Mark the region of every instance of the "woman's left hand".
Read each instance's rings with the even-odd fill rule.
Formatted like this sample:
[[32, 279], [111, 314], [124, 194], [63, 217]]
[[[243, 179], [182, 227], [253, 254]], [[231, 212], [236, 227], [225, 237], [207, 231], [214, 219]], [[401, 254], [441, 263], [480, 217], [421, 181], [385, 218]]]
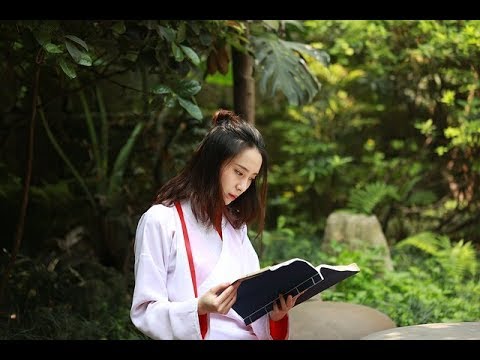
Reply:
[[274, 302], [273, 306], [273, 310], [269, 313], [270, 319], [274, 321], [278, 321], [282, 319], [288, 312], [290, 310], [294, 307], [295, 303], [298, 298], [303, 292], [292, 297], [292, 295], [288, 295], [286, 301], [284, 297], [281, 293], [278, 300]]

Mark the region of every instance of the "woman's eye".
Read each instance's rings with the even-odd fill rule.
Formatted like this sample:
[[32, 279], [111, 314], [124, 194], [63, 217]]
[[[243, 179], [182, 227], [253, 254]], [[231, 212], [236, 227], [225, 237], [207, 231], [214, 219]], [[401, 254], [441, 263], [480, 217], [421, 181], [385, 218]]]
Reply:
[[236, 170], [235, 169], [235, 173], [240, 176], [244, 175], [240, 172], [241, 171]]

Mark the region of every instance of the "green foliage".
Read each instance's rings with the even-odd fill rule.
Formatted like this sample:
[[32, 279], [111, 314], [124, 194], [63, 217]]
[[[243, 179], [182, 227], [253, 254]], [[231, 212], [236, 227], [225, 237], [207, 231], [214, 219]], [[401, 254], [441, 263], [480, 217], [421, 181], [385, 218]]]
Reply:
[[[65, 162], [83, 190], [90, 203], [94, 212], [98, 214], [102, 212], [101, 208], [109, 208], [119, 204], [119, 197], [121, 198], [120, 190], [123, 183], [123, 176], [128, 165], [128, 160], [133, 149], [135, 142], [145, 124], [141, 122], [137, 123], [116, 157], [113, 167], [110, 172], [108, 166], [109, 162], [108, 141], [108, 121], [102, 96], [98, 88], [96, 94], [100, 109], [100, 130], [98, 130], [91, 115], [91, 111], [83, 91], [80, 92], [80, 98], [84, 112], [85, 120], [89, 135], [90, 142], [90, 146], [92, 150], [94, 163], [94, 173], [96, 180], [94, 183], [94, 192], [89, 186], [87, 176], [82, 175], [62, 148], [50, 128], [46, 119], [44, 111], [40, 111], [42, 122], [50, 141], [60, 156]], [[95, 202], [93, 193], [101, 198], [100, 203]]]
[[92, 66], [93, 61], [86, 42], [75, 35], [66, 33], [68, 30], [64, 28], [60, 22], [54, 21], [27, 21], [19, 23], [31, 32], [38, 43], [46, 52], [47, 59], [52, 59], [58, 64], [63, 72], [71, 79], [77, 77], [76, 64], [88, 67]]
[[358, 213], [363, 213], [369, 215], [373, 213], [373, 211], [378, 204], [388, 198], [398, 200], [399, 198], [397, 190], [395, 186], [384, 184], [386, 183], [377, 182], [376, 183], [368, 184], [363, 188], [355, 188], [351, 190], [349, 200], [347, 205], [348, 209]]
[[[479, 273], [470, 271], [478, 268], [478, 259], [470, 256], [471, 250], [460, 244], [459, 256], [454, 261], [450, 256], [445, 257], [442, 251], [434, 256], [419, 257], [418, 253], [404, 252], [408, 247], [400, 245], [392, 252], [396, 270], [391, 272], [383, 270], [374, 253], [353, 253], [345, 248], [341, 249], [337, 255], [328, 260], [337, 263], [344, 263], [353, 260], [360, 266], [361, 272], [351, 279], [336, 286], [335, 291], [326, 291], [321, 298], [325, 300], [353, 302], [370, 306], [387, 314], [399, 326], [406, 326], [426, 323], [445, 322], [476, 321], [480, 318], [480, 312], [477, 306], [470, 301], [480, 296]], [[466, 272], [457, 267], [459, 262], [463, 263], [462, 269], [470, 269]], [[427, 238], [424, 234], [419, 238]], [[446, 242], [445, 237], [441, 242]]]
[[[277, 110], [263, 110], [270, 120], [266, 136], [274, 139], [271, 194], [274, 198], [274, 214], [287, 214], [292, 225], [304, 219], [311, 219], [314, 227], [335, 209], [356, 206], [362, 211], [376, 212], [390, 242], [394, 243], [409, 234], [434, 229], [443, 231], [453, 239], [470, 238], [478, 244], [478, 214], [480, 194], [477, 190], [480, 179], [478, 116], [478, 68], [475, 64], [478, 56], [478, 21], [358, 21], [316, 20], [302, 22], [303, 29], [295, 39], [309, 44], [315, 49], [328, 52], [331, 60], [328, 66], [313, 63], [310, 69], [322, 86], [313, 103], [295, 109], [273, 103], [267, 105]], [[302, 152], [319, 142], [328, 145], [339, 159], [352, 159], [335, 173], [321, 177], [317, 176], [323, 171], [328, 174], [330, 168], [311, 153], [303, 160]], [[395, 189], [395, 198], [385, 195], [382, 201], [372, 196], [367, 200], [373, 202], [363, 211], [363, 204], [348, 204], [348, 194], [376, 183], [382, 183]], [[310, 128], [297, 137], [289, 127], [297, 126], [300, 121]], [[304, 175], [302, 181], [315, 179], [312, 192], [298, 180], [300, 174]], [[281, 145], [286, 144], [297, 151], [287, 152]], [[275, 25], [281, 31], [281, 23]], [[272, 218], [269, 225], [276, 223]]]
[[0, 338], [6, 340], [148, 340], [148, 338], [137, 331], [129, 321], [129, 310], [103, 312], [96, 319], [86, 319], [76, 313], [73, 313], [68, 306], [58, 306], [54, 308], [48, 307], [43, 307], [34, 308], [32, 312], [25, 315], [22, 319], [22, 325], [14, 324], [17, 320], [11, 320], [8, 328], [0, 332]]
[[128, 162], [130, 155], [134, 148], [135, 143], [141, 132], [143, 128], [144, 124], [140, 122], [136, 124], [126, 142], [122, 147], [119, 152], [115, 160], [112, 170], [111, 175], [109, 179], [108, 188], [106, 199], [111, 203], [118, 203], [118, 201], [113, 202], [116, 197], [120, 196], [121, 188], [123, 184], [123, 179], [125, 171], [128, 165]]
[[415, 205], [424, 206], [429, 205], [435, 203], [438, 199], [437, 195], [432, 191], [430, 190], [417, 190], [408, 197], [407, 201], [407, 205]]
[[[341, 193], [333, 194], [331, 184], [335, 182], [339, 186], [350, 181], [346, 174], [353, 158], [339, 155], [337, 145], [323, 138], [323, 133], [314, 131], [318, 125], [317, 119], [304, 116], [289, 122], [281, 118], [274, 121], [266, 132], [266, 137], [274, 140], [268, 146], [277, 159], [283, 159], [283, 161], [273, 163], [269, 177], [270, 194], [269, 199], [269, 213], [283, 215], [287, 220], [287, 226], [293, 228], [310, 228], [314, 231], [322, 230], [325, 217], [324, 211], [328, 211], [328, 207], [324, 209], [317, 206], [320, 202], [322, 205], [326, 196], [341, 197], [345, 195]], [[313, 141], [304, 141], [308, 137]]]
[[173, 89], [165, 85], [157, 85], [153, 87], [152, 92], [159, 95], [164, 95], [164, 102], [169, 107], [173, 107], [177, 103], [189, 113], [194, 118], [200, 121], [203, 117], [202, 111], [194, 101], [194, 96], [202, 89], [197, 80], [183, 80], [177, 83]]
[[[20, 83], [31, 82], [32, 56], [37, 56], [37, 61], [45, 60], [45, 63], [53, 72], [45, 71], [42, 84], [51, 80], [51, 85], [62, 91], [76, 92], [75, 85], [67, 80], [76, 79], [83, 84], [97, 85], [100, 80], [107, 79], [136, 92], [140, 91], [134, 87], [118, 82], [118, 75], [126, 74], [135, 75], [129, 79], [136, 83], [136, 78], [143, 71], [151, 75], [149, 82], [175, 87], [180, 81], [202, 78], [200, 72], [215, 39], [234, 43], [242, 35], [225, 21], [146, 20], [96, 21], [89, 22], [32, 20], [6, 23], [1, 25], [2, 35], [0, 45], [10, 57], [13, 74], [17, 68], [26, 70], [18, 72]], [[193, 94], [176, 99], [175, 104], [197, 119], [201, 119], [201, 113]], [[155, 98], [154, 94], [148, 92], [148, 87], [140, 90]], [[165, 106], [168, 101], [155, 103], [156, 107]], [[40, 91], [40, 97], [50, 99]], [[141, 99], [145, 94], [137, 93]]]
[[[305, 237], [297, 236], [293, 230], [288, 228], [279, 228], [273, 231], [264, 231], [262, 239], [263, 252], [261, 258], [261, 262], [262, 266], [272, 265], [273, 264], [288, 260], [292, 257], [297, 257], [306, 259], [310, 259], [313, 254], [317, 255], [316, 249], [320, 245], [314, 239]], [[260, 246], [257, 244], [257, 250], [260, 254]]]
[[[30, 188], [28, 212], [24, 234], [25, 241], [21, 249], [25, 254], [38, 253], [51, 239], [57, 232], [61, 232], [70, 227], [78, 222], [79, 213], [77, 203], [77, 195], [72, 190], [68, 181], [63, 180], [58, 182], [52, 183], [45, 182], [37, 185], [32, 185]], [[21, 179], [8, 172], [7, 169], [0, 164], [0, 198], [0, 216], [3, 220], [3, 227], [4, 235], [0, 240], [0, 248], [10, 248], [12, 243], [12, 236], [8, 236], [14, 233], [20, 206], [19, 197], [20, 199], [22, 188]], [[41, 216], [32, 216], [32, 214], [41, 214]]]
[[[467, 120], [463, 119], [458, 126], [451, 126], [445, 129], [444, 132], [445, 137], [450, 140], [450, 144], [446, 147], [441, 147], [437, 148], [437, 153], [442, 156], [444, 152], [452, 149], [459, 148], [463, 150], [476, 149], [480, 148], [480, 120]], [[479, 116], [480, 114], [478, 113], [474, 116]], [[480, 111], [480, 109], [476, 111]]]
[[260, 89], [263, 93], [267, 93], [267, 88], [270, 88], [270, 96], [273, 96], [279, 89], [287, 97], [288, 101], [291, 105], [297, 105], [310, 102], [317, 93], [319, 88], [319, 84], [316, 78], [311, 74], [302, 58], [298, 57], [292, 50], [299, 51], [299, 50], [308, 51], [313, 55], [315, 59], [327, 59], [321, 53], [302, 44], [290, 42], [282, 40], [276, 36], [264, 36], [254, 36], [252, 42], [254, 48], [255, 56], [258, 66], [261, 70], [259, 83]]
[[422, 232], [409, 237], [396, 244], [395, 248], [403, 250], [408, 247], [412, 247], [420, 250], [424, 253], [431, 256], [448, 278], [459, 281], [469, 276], [474, 276], [478, 271], [477, 267], [476, 254], [471, 242], [465, 242], [462, 240], [453, 245], [447, 236], [443, 236], [429, 232]]
[[[0, 338], [12, 340], [28, 339], [35, 340], [58, 339], [56, 340], [143, 339], [147, 338], [136, 330], [129, 318], [130, 297], [127, 292], [126, 279], [113, 269], [104, 267], [85, 258], [73, 260], [67, 257], [52, 258], [49, 263], [44, 264], [40, 259], [21, 257], [17, 262], [9, 282], [8, 303], [13, 305], [7, 314], [8, 324], [0, 329]], [[0, 268], [3, 269], [8, 255], [3, 253], [0, 258]]]
[[205, 80], [206, 84], [217, 85], [230, 89], [234, 85], [233, 80], [233, 75], [232, 66], [229, 66], [229, 70], [228, 70], [227, 74], [224, 75], [218, 72], [212, 75], [208, 75]]

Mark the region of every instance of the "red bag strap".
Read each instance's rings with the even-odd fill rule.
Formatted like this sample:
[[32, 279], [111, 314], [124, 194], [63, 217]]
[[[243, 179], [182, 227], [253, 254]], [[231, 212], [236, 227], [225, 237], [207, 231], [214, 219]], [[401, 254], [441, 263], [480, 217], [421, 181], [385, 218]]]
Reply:
[[[175, 202], [175, 206], [179, 214], [182, 226], [182, 228], [185, 244], [188, 259], [192, 281], [194, 290], [194, 294], [196, 298], [198, 297], [195, 271], [191, 248], [188, 234], [182, 208], [179, 202]], [[199, 319], [201, 334], [203, 339], [204, 339], [208, 329], [207, 314], [202, 314], [204, 315], [199, 315]]]

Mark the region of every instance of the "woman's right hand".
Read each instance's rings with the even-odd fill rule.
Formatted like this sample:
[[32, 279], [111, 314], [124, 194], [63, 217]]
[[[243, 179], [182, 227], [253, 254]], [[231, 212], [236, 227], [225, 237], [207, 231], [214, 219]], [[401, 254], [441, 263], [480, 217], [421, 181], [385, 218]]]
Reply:
[[208, 313], [215, 313], [226, 314], [230, 309], [236, 301], [237, 291], [240, 282], [234, 284], [226, 283], [222, 283], [212, 288], [204, 294], [198, 299], [198, 314], [201, 315]]

